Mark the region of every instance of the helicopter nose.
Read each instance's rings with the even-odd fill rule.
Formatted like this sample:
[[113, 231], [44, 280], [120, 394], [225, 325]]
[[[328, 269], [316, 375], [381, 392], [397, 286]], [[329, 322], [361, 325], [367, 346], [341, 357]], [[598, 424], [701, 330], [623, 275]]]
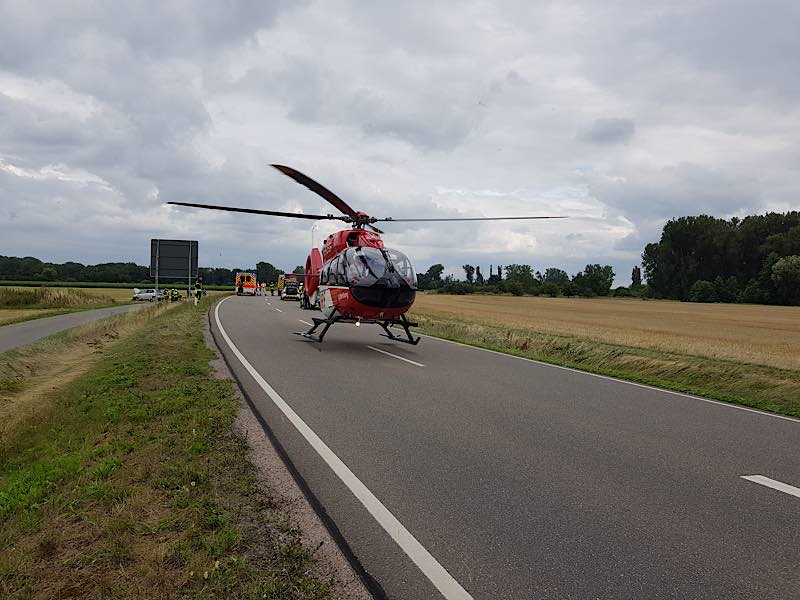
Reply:
[[365, 287], [355, 286], [351, 288], [351, 292], [354, 299], [365, 306], [383, 308], [399, 308], [410, 306], [414, 301], [416, 292], [407, 285], [391, 287], [375, 285]]

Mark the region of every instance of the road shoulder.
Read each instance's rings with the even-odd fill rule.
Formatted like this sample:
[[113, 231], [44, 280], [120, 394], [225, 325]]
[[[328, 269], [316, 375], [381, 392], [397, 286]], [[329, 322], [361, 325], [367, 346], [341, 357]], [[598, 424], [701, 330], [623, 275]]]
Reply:
[[312, 550], [316, 559], [315, 575], [323, 580], [332, 580], [336, 582], [333, 595], [337, 600], [372, 600], [373, 596], [368, 592], [359, 575], [320, 518], [297, 483], [280, 452], [275, 446], [248, 402], [234, 375], [228, 366], [210, 328], [210, 323], [206, 320], [205, 335], [206, 342], [217, 358], [211, 362], [214, 377], [235, 381], [234, 392], [240, 402], [240, 408], [234, 423], [234, 431], [246, 440], [249, 450], [247, 459], [255, 466], [260, 483], [271, 492], [273, 501], [288, 521], [299, 531], [303, 545]]

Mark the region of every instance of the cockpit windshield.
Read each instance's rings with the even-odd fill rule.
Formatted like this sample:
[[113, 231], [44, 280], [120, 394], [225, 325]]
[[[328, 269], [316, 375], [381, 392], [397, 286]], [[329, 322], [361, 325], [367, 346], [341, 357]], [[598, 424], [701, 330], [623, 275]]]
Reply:
[[350, 247], [340, 257], [340, 263], [344, 262], [344, 271], [348, 285], [367, 287], [377, 284], [385, 283], [388, 287], [396, 287], [402, 279], [411, 289], [416, 289], [416, 282], [414, 270], [410, 260], [401, 252], [391, 249], [382, 249], [370, 247]]

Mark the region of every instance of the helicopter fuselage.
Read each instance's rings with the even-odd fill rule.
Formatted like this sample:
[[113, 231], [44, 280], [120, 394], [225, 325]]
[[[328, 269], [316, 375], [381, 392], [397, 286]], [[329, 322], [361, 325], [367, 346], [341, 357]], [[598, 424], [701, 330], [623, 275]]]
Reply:
[[[317, 294], [320, 308], [326, 319], [338, 318], [351, 320], [390, 320], [398, 318], [409, 310], [415, 298], [416, 282], [413, 268], [409, 259], [399, 251], [385, 248], [383, 241], [378, 234], [362, 229], [353, 229], [335, 232], [324, 241], [321, 257], [315, 256], [313, 248], [306, 262], [306, 289], [309, 296]], [[313, 268], [322, 263], [318, 270]]]

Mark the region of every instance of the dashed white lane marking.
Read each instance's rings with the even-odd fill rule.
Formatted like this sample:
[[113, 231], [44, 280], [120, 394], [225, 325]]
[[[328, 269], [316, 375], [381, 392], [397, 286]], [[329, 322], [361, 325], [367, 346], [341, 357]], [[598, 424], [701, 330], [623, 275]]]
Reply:
[[751, 475], [749, 476], [740, 476], [744, 479], [773, 489], [778, 490], [797, 497], [800, 498], [800, 488], [792, 486], [764, 476], [758, 475]]
[[276, 307], [273, 309], [276, 310], [276, 311], [281, 313], [284, 312], [280, 309]]
[[300, 319], [297, 321], [307, 325], [312, 326], [313, 326], [313, 323], [310, 323], [304, 320]]
[[366, 347], [370, 349], [386, 355], [400, 360], [420, 367], [425, 367], [425, 365], [420, 363], [388, 352], [372, 346], [367, 345]]
[[343, 462], [295, 412], [265, 380], [239, 350], [228, 335], [221, 323], [219, 315], [219, 307], [229, 298], [225, 298], [216, 305], [214, 313], [216, 323], [225, 342], [243, 366], [279, 409], [292, 423], [299, 432], [381, 526], [418, 567], [447, 600], [474, 600], [471, 596], [357, 477]]

